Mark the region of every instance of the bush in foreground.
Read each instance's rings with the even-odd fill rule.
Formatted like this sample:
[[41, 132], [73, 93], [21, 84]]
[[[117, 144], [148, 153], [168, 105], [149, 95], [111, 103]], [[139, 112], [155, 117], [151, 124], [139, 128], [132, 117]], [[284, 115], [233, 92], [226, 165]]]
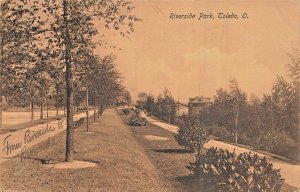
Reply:
[[202, 146], [209, 140], [208, 136], [209, 137], [206, 129], [200, 126], [200, 122], [199, 119], [188, 115], [182, 115], [179, 120], [179, 128], [177, 134], [175, 134], [175, 139], [178, 143], [180, 145], [185, 147], [190, 150], [195, 151], [193, 152], [200, 153]]
[[267, 161], [265, 157], [260, 159], [257, 154], [252, 155], [251, 153], [243, 153], [237, 156], [233, 151], [233, 153], [226, 150], [219, 149], [215, 148], [209, 148], [204, 154], [200, 154], [196, 155], [196, 162], [190, 164], [187, 168], [191, 170], [195, 177], [202, 177], [206, 181], [215, 184], [217, 189], [223, 191], [227, 191], [266, 192], [270, 192], [272, 191], [279, 192], [284, 181], [285, 180], [281, 177], [280, 170], [274, 169], [272, 164]]

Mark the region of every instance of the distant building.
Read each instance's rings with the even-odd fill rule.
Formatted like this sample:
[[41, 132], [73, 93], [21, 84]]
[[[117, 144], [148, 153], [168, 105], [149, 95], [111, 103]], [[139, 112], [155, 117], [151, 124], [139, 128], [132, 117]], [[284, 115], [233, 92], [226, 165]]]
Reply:
[[210, 106], [212, 103], [212, 102], [209, 97], [197, 96], [193, 98], [189, 98], [188, 107], [188, 114], [193, 115], [200, 115], [205, 111], [206, 107]]

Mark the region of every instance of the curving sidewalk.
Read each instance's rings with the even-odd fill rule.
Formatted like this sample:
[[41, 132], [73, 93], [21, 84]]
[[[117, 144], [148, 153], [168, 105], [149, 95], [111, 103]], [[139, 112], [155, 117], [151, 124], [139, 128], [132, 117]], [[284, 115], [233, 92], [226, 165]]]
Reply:
[[[285, 182], [290, 185], [294, 186], [300, 189], [300, 165], [295, 165], [284, 161], [278, 160], [266, 155], [253, 151], [252, 152], [252, 153], [256, 153], [260, 156], [262, 157], [266, 156], [273, 164], [274, 167], [281, 170], [281, 175], [285, 178]], [[204, 146], [205, 148], [209, 148], [214, 147], [225, 149], [232, 152], [235, 151], [236, 154], [238, 154], [246, 152], [250, 152], [251, 150], [237, 146], [220, 141], [215, 140], [211, 138]], [[142, 111], [141, 116], [147, 119], [147, 121], [173, 133], [177, 133], [178, 127], [173, 125], [168, 124], [154, 119], [148, 116], [146, 116]]]

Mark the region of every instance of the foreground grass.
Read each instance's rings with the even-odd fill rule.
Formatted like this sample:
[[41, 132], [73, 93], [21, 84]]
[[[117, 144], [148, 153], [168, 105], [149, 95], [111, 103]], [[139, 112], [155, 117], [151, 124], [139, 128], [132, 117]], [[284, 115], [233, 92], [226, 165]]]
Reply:
[[65, 134], [63, 133], [58, 135], [48, 143], [40, 144], [40, 147], [36, 146], [34, 152], [30, 154], [30, 159], [25, 159], [21, 162], [21, 158], [17, 157], [0, 164], [0, 187], [2, 191], [174, 191], [171, 187], [159, 179], [156, 169], [146, 155], [144, 150], [134, 138], [130, 130], [117, 115], [114, 111], [110, 110], [105, 112], [101, 118], [96, 121], [96, 124], [90, 124], [89, 129], [91, 133], [84, 133], [85, 130], [79, 129], [75, 131], [74, 139], [75, 139], [75, 160], [95, 162], [99, 164], [96, 167], [83, 169], [56, 169], [44, 167], [43, 162], [55, 162], [64, 160], [65, 146]]
[[[211, 191], [216, 191], [212, 186], [206, 184], [198, 178], [191, 177], [189, 170], [185, 168], [190, 162], [194, 162], [195, 160], [191, 152], [186, 150], [177, 144], [172, 133], [157, 126], [148, 122], [147, 126], [141, 127], [131, 127], [132, 130], [136, 137], [140, 141], [141, 145], [145, 147], [148, 155], [156, 168], [160, 170], [160, 178], [164, 181], [171, 184], [176, 187], [176, 191], [189, 191], [193, 192], [204, 191], [202, 192]], [[158, 140], [150, 140], [145, 138], [144, 135], [152, 135], [156, 136], [169, 138], [169, 140], [160, 141]], [[294, 187], [285, 184], [282, 188], [282, 192], [293, 192], [298, 190]]]

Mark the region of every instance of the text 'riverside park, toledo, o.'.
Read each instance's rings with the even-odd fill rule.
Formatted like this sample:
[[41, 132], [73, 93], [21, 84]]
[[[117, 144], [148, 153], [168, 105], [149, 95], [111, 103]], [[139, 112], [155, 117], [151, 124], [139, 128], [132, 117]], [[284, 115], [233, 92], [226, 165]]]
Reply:
[[171, 12], [169, 18], [172, 20], [211, 20], [218, 19], [229, 20], [248, 19], [248, 14], [246, 13], [238, 13], [240, 14], [234, 13], [225, 13], [221, 12], [215, 13], [205, 13], [201, 12], [196, 14], [194, 13], [188, 13], [184, 14], [172, 13]]

